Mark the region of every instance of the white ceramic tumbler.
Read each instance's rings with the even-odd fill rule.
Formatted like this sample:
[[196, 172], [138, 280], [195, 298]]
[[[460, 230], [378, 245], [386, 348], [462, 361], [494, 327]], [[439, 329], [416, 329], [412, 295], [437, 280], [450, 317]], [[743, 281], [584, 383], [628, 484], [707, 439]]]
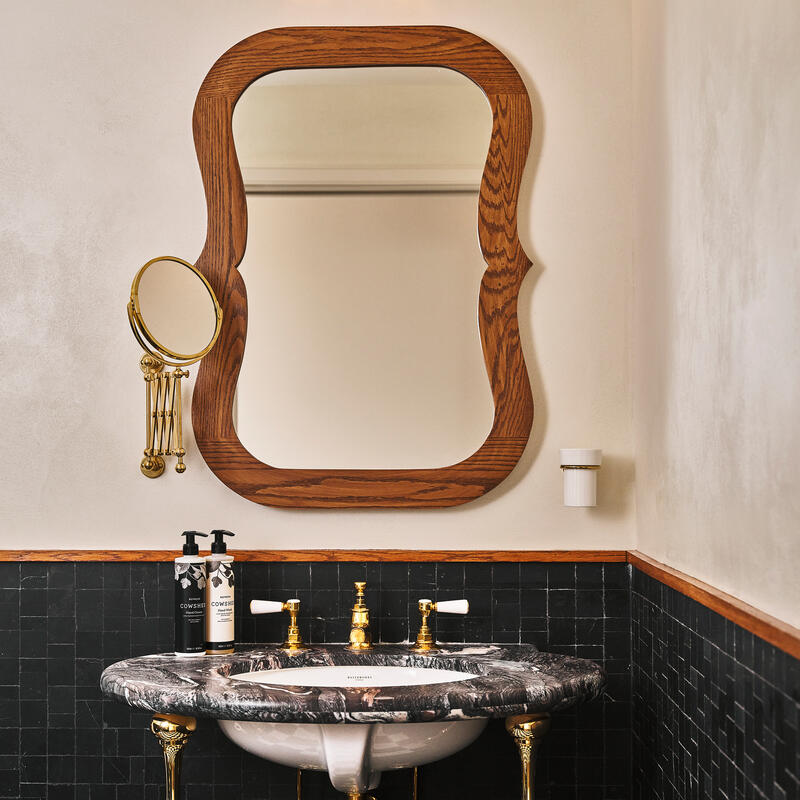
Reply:
[[596, 507], [597, 472], [602, 462], [602, 449], [568, 448], [560, 450], [560, 458], [564, 484], [563, 491], [563, 501], [565, 506], [574, 507]]

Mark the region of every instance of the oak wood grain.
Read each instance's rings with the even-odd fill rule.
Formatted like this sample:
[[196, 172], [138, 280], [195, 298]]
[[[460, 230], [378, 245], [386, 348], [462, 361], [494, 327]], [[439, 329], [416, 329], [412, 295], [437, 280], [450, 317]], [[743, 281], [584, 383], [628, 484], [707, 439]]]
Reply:
[[[307, 550], [236, 550], [234, 554], [237, 561], [284, 562], [626, 562], [626, 550], [574, 550], [552, 551], [492, 550], [404, 550], [396, 549], [338, 550], [311, 549]], [[120, 550], [0, 550], [0, 561], [28, 561], [51, 562], [55, 561], [148, 562], [168, 562], [180, 555], [180, 551], [153, 550], [147, 551]]]
[[[222, 329], [216, 347], [202, 360], [193, 394], [192, 419], [197, 445], [210, 468], [221, 481], [248, 500], [265, 505], [299, 508], [410, 507], [446, 507], [474, 500], [499, 484], [517, 464], [527, 443], [533, 419], [533, 401], [518, 331], [517, 296], [530, 263], [517, 236], [517, 201], [531, 134], [531, 105], [523, 81], [506, 57], [483, 39], [459, 29], [436, 26], [411, 27], [298, 27], [265, 31], [243, 40], [220, 57], [203, 81], [194, 107], [193, 132], [208, 208], [206, 244], [196, 266], [209, 280], [223, 309]], [[238, 270], [247, 242], [247, 209], [243, 182], [234, 147], [232, 120], [233, 108], [244, 89], [261, 76], [281, 69], [372, 66], [438, 66], [460, 71], [484, 90], [493, 112], [493, 129], [479, 194], [478, 235], [486, 266], [479, 291], [478, 316], [481, 343], [495, 408], [492, 428], [484, 444], [468, 459], [441, 469], [288, 469], [272, 467], [249, 454], [237, 436], [233, 422], [234, 394], [245, 348], [247, 324], [247, 297], [244, 281]]]
[[628, 560], [635, 568], [692, 599], [796, 658], [800, 658], [800, 630], [713, 586], [657, 561], [637, 551], [628, 551]]

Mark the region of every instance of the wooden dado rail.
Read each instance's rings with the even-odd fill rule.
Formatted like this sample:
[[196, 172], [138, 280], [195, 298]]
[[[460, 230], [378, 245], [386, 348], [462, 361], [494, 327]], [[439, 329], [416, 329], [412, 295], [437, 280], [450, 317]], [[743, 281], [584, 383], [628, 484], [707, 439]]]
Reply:
[[[304, 550], [238, 550], [232, 551], [237, 561], [300, 562], [473, 562], [627, 562], [627, 550], [583, 550], [541, 551], [499, 550], [415, 550], [385, 549], [343, 550], [308, 549]], [[14, 551], [0, 551], [0, 561], [135, 561], [168, 562], [181, 555], [180, 551], [88, 550], [18, 550]]]
[[800, 659], [800, 630], [767, 614], [729, 594], [679, 571], [665, 565], [637, 551], [627, 551], [627, 561], [637, 569], [664, 584], [669, 586], [794, 657]]
[[[489, 550], [235, 550], [237, 561], [330, 562], [433, 562], [626, 562], [653, 578], [685, 595], [796, 658], [800, 658], [800, 630], [779, 620], [736, 598], [688, 575], [665, 565], [637, 551], [613, 550], [563, 550], [551, 551]], [[167, 562], [179, 555], [178, 551], [91, 550], [0, 550], [0, 562], [26, 561], [31, 562]]]

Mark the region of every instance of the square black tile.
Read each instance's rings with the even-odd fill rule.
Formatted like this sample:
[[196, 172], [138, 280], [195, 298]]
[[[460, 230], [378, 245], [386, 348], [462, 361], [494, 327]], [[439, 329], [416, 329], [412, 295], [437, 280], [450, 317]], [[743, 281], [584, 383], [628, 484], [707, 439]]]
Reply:
[[0, 562], [0, 588], [10, 588], [17, 589], [20, 587], [21, 577], [20, 564], [13, 562]]

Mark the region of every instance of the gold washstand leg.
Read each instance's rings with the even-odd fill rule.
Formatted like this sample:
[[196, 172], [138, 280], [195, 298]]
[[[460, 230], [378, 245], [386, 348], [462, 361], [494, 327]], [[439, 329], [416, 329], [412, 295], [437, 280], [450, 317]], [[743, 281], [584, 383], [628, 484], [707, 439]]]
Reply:
[[505, 723], [506, 729], [515, 741], [520, 755], [522, 779], [522, 800], [534, 800], [534, 778], [536, 753], [541, 740], [550, 728], [550, 714], [540, 714], [509, 717]]
[[196, 727], [196, 720], [190, 717], [162, 714], [156, 714], [153, 718], [150, 728], [162, 747], [164, 755], [166, 778], [166, 800], [178, 800], [180, 791], [180, 774], [183, 748]]
[[419, 782], [418, 767], [415, 766], [413, 769], [412, 778], [412, 800], [418, 800], [418, 788]]
[[298, 767], [296, 778], [296, 800], [302, 800], [302, 771]]

